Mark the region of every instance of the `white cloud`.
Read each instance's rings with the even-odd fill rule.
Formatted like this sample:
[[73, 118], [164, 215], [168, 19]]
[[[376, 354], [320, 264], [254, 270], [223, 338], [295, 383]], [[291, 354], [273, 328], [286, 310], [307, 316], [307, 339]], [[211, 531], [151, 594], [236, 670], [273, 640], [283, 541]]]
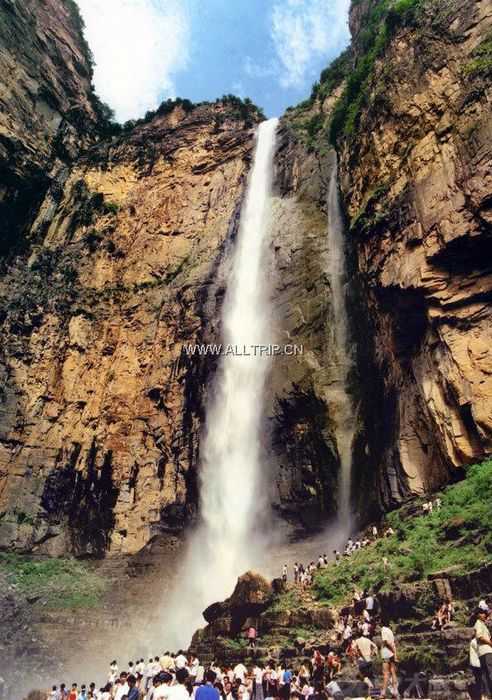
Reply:
[[276, 64], [272, 63], [269, 65], [263, 65], [255, 61], [254, 61], [252, 57], [247, 55], [244, 60], [243, 65], [243, 69], [247, 76], [253, 78], [263, 78], [270, 77], [276, 74], [277, 70]]
[[85, 33], [96, 63], [94, 81], [97, 94], [115, 110], [116, 118], [120, 121], [142, 116], [147, 110], [155, 108], [163, 98], [175, 97], [174, 74], [187, 65], [189, 42], [189, 24], [187, 15], [180, 0], [77, 0], [86, 26]]
[[286, 88], [304, 86], [316, 60], [334, 50], [338, 50], [348, 39], [347, 19], [350, 0], [276, 0], [271, 17], [271, 34], [277, 58], [280, 64], [280, 84]]

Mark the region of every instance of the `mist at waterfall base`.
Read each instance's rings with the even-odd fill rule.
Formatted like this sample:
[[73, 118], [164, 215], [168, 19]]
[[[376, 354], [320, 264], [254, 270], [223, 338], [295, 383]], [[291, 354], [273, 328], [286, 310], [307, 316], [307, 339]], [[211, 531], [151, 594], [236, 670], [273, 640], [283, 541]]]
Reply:
[[[163, 643], [173, 649], [188, 645], [193, 632], [203, 624], [202, 612], [211, 603], [222, 600], [230, 595], [239, 575], [252, 568], [259, 569], [266, 556], [269, 506], [267, 475], [263, 467], [261, 441], [265, 384], [270, 362], [265, 356], [245, 356], [223, 355], [220, 361], [212, 393], [206, 409], [205, 430], [201, 448], [200, 483], [200, 521], [189, 540], [182, 567], [177, 573], [175, 589], [166, 602], [162, 631]], [[269, 247], [268, 239], [274, 145], [277, 120], [273, 119], [262, 123], [258, 128], [253, 164], [248, 183], [222, 313], [223, 343], [240, 346], [272, 343], [267, 266]]]

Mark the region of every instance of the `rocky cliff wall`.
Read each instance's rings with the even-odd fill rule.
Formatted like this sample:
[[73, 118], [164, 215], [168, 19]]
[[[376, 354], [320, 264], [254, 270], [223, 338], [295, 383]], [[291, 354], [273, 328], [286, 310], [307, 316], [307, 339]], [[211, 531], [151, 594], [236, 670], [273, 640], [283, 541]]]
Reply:
[[[492, 10], [488, 2], [469, 0], [465, 2], [421, 2], [405, 27], [399, 27], [376, 63], [367, 85], [367, 95], [352, 135], [343, 135], [337, 143], [341, 154], [341, 186], [350, 221], [350, 235], [369, 319], [368, 338], [360, 338], [361, 343], [373, 343], [372, 366], [382, 380], [383, 388], [377, 400], [366, 401], [367, 411], [378, 416], [379, 436], [373, 429], [368, 448], [377, 454], [382, 501], [388, 506], [408, 493], [430, 489], [452, 477], [461, 466], [487, 455], [492, 447], [491, 262], [492, 142], [491, 138], [490, 63], [485, 62], [492, 30]], [[367, 24], [372, 6], [354, 8], [350, 22], [357, 42]]]
[[273, 452], [272, 461], [276, 468], [274, 502], [284, 516], [308, 528], [314, 528], [335, 515], [337, 507], [340, 459], [336, 435], [337, 403], [339, 378], [336, 366], [337, 356], [332, 292], [328, 271], [329, 250], [327, 208], [328, 187], [335, 161], [333, 151], [321, 154], [307, 150], [297, 138], [291, 119], [283, 118], [278, 134], [276, 158], [276, 171], [271, 234], [274, 248], [273, 297], [273, 312], [278, 342], [282, 348], [291, 344], [296, 345], [295, 355], [279, 355], [273, 360], [268, 392], [269, 439]]
[[77, 154], [83, 144], [94, 137], [94, 128], [100, 120], [98, 112], [100, 104], [91, 89], [92, 67], [90, 51], [82, 35], [82, 23], [75, 3], [71, 0], [5, 0], [0, 8], [0, 73], [2, 77], [0, 89], [0, 255], [7, 255], [24, 246], [23, 238], [49, 185], [52, 175]]
[[77, 162], [63, 182], [55, 182], [40, 209], [33, 229], [44, 231], [42, 244], [33, 247], [28, 257], [18, 258], [2, 279], [0, 291], [4, 329], [2, 354], [3, 392], [1, 460], [2, 546], [31, 548], [35, 543], [52, 552], [69, 550], [97, 554], [106, 550], [128, 552], [139, 550], [160, 528], [180, 529], [196, 503], [194, 481], [206, 359], [187, 357], [182, 345], [207, 339], [206, 324], [213, 324], [216, 302], [212, 289], [220, 295], [220, 275], [215, 274], [228, 237], [232, 235], [252, 141], [252, 131], [227, 118], [217, 127], [222, 107], [200, 107], [187, 115], [178, 110], [110, 143], [100, 143]]

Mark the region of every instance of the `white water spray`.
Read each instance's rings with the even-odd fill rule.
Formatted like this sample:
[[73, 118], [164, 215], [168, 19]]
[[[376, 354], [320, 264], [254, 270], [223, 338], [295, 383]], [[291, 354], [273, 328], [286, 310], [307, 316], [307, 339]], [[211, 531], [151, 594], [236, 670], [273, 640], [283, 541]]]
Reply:
[[330, 399], [333, 409], [330, 413], [334, 417], [336, 438], [340, 461], [338, 508], [338, 523], [349, 535], [351, 523], [351, 508], [350, 503], [352, 460], [352, 447], [356, 425], [356, 414], [348, 388], [349, 373], [353, 364], [352, 349], [349, 342], [347, 305], [346, 300], [346, 285], [347, 277], [345, 260], [343, 224], [338, 188], [337, 166], [335, 162], [330, 179], [328, 195], [328, 266], [327, 270], [332, 294], [334, 355], [332, 367], [334, 379], [334, 386], [330, 388]]
[[[178, 575], [177, 589], [168, 605], [164, 633], [168, 644], [175, 647], [188, 643], [193, 631], [203, 624], [202, 612], [206, 606], [230, 595], [238, 577], [250, 568], [261, 565], [265, 540], [261, 531], [262, 517], [267, 512], [266, 485], [262, 471], [260, 434], [264, 402], [264, 386], [269, 366], [267, 357], [258, 355], [240, 356], [230, 353], [221, 357], [213, 396], [207, 407], [205, 431], [200, 472], [200, 524], [192, 536], [183, 568]], [[268, 238], [272, 169], [277, 119], [271, 119], [259, 125], [253, 165], [242, 210], [238, 235], [235, 245], [232, 269], [222, 310], [223, 330], [223, 348], [229, 345], [240, 348], [270, 343], [271, 325], [265, 260], [268, 255]]]

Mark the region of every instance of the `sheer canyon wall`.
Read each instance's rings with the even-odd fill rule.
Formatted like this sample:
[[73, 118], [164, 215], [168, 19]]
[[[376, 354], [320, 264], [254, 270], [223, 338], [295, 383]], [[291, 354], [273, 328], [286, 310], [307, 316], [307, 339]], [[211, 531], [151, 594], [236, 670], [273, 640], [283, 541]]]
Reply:
[[[2, 215], [0, 394], [0, 547], [56, 554], [98, 555], [137, 552], [158, 533], [178, 532], [192, 519], [197, 506], [196, 478], [203, 410], [217, 358], [186, 354], [186, 344], [220, 342], [219, 312], [259, 115], [250, 107], [229, 100], [195, 106], [180, 101], [123, 130], [112, 128], [91, 87], [92, 65], [77, 13], [70, 0], [9, 0], [2, 5], [0, 28], [0, 203]], [[272, 500], [282, 514], [311, 528], [335, 512], [339, 458], [334, 429], [333, 375], [329, 357], [333, 342], [331, 291], [326, 272], [327, 189], [335, 159], [328, 131], [338, 152], [341, 193], [347, 216], [348, 293], [356, 367], [350, 378], [357, 428], [354, 449], [354, 505], [362, 517], [458, 476], [462, 466], [491, 452], [492, 396], [490, 277], [492, 180], [491, 169], [490, 65], [486, 63], [492, 12], [486, 0], [423, 2], [411, 16], [392, 17], [385, 1], [358, 0], [351, 10], [352, 45], [337, 71], [326, 74], [308, 102], [284, 115], [278, 133], [272, 237], [275, 322], [279, 341], [304, 344], [303, 356], [276, 359], [269, 386], [268, 439], [272, 446]], [[344, 125], [335, 132], [343, 104], [348, 107]], [[365, 60], [357, 95], [353, 82]]]

